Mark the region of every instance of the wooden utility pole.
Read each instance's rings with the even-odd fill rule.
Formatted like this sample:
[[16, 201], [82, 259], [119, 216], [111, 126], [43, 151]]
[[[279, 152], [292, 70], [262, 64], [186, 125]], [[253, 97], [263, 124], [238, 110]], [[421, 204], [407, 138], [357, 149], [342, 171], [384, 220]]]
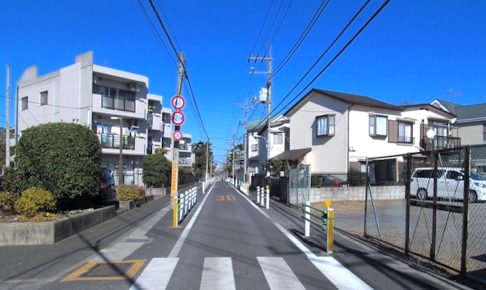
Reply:
[[5, 147], [5, 153], [6, 151], [5, 160], [5, 165], [7, 169], [10, 165], [10, 66], [11, 65], [7, 64], [6, 71], [6, 120]]
[[[174, 144], [172, 165], [171, 186], [171, 195], [173, 214], [173, 226], [175, 229], [178, 225], [178, 201], [177, 197], [178, 185], [178, 173], [179, 153], [179, 149], [180, 143], [178, 140], [174, 140]], [[185, 70], [184, 72], [185, 64], [184, 54], [181, 52], [179, 55], [177, 82], [176, 95], [181, 97], [182, 93], [183, 81]], [[180, 126], [175, 126], [174, 132], [180, 130]]]

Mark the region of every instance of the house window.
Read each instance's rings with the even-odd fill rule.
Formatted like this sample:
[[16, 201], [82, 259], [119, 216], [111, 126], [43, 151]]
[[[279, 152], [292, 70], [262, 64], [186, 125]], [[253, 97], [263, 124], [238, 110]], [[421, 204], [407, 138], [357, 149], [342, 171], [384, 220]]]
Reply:
[[24, 97], [20, 100], [22, 101], [21, 105], [21, 109], [23, 110], [27, 110], [28, 108], [28, 97], [26, 97], [28, 96]]
[[283, 133], [274, 133], [273, 136], [273, 144], [278, 145], [284, 144], [283, 143]]
[[40, 104], [41, 106], [49, 104], [48, 103], [48, 91], [44, 91], [40, 93]]
[[316, 117], [316, 136], [331, 136], [335, 134], [335, 116], [333, 115], [324, 115], [326, 116], [322, 116]]
[[372, 136], [387, 136], [387, 118], [388, 117], [384, 116], [372, 115], [374, 116], [369, 116], [369, 135]]
[[258, 151], [258, 144], [251, 144], [251, 151], [254, 152]]
[[413, 143], [413, 135], [412, 133], [413, 123], [399, 121], [398, 124], [398, 142], [401, 143]]

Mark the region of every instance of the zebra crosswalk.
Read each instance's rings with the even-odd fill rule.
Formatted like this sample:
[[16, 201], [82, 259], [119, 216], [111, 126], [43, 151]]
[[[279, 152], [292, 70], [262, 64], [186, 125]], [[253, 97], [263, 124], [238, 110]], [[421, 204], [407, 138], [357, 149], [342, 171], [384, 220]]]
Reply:
[[[200, 285], [200, 290], [216, 290], [220, 289], [229, 290], [238, 289], [235, 280], [235, 276], [231, 257], [205, 257], [202, 269], [202, 273]], [[258, 263], [268, 285], [262, 288], [279, 289], [290, 289], [295, 290], [306, 289], [283, 258], [279, 257], [257, 257]], [[166, 289], [175, 270], [180, 258], [153, 258], [138, 277], [130, 290], [137, 290]]]

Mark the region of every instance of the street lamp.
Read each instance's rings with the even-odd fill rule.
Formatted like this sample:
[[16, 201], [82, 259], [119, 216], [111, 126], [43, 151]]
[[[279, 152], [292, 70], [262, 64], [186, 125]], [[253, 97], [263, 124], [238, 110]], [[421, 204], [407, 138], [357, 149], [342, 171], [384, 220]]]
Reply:
[[121, 117], [111, 116], [110, 119], [115, 120], [119, 120], [119, 139], [120, 137], [119, 146], [119, 152], [118, 171], [118, 186], [122, 185], [124, 183], [123, 180], [123, 117]]

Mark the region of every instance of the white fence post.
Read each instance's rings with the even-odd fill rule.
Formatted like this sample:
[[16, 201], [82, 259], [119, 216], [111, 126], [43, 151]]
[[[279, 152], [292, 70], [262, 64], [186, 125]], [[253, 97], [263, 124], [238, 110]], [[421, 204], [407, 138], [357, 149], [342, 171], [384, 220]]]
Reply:
[[260, 186], [257, 186], [257, 204], [260, 204]]
[[304, 218], [305, 224], [305, 237], [309, 237], [310, 235], [310, 201], [305, 201], [305, 220]]
[[266, 209], [269, 209], [270, 197], [270, 189], [271, 188], [267, 187], [266, 192]]
[[261, 189], [261, 195], [260, 206], [263, 207], [265, 206], [265, 189], [263, 186]]

